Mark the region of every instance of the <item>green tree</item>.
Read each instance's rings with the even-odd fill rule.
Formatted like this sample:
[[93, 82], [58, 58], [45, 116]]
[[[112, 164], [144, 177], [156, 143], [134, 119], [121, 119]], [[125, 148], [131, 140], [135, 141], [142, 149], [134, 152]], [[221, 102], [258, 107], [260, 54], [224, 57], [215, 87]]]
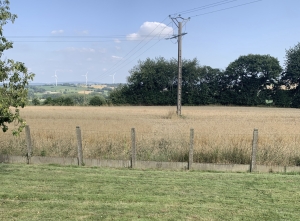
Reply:
[[110, 100], [112, 104], [118, 105], [122, 105], [127, 104], [127, 98], [125, 94], [126, 94], [126, 91], [128, 91], [128, 85], [124, 85], [120, 84], [113, 90], [109, 92], [109, 100]]
[[32, 101], [32, 104], [35, 106], [40, 105], [40, 100], [38, 98], [34, 98]]
[[105, 98], [101, 96], [94, 96], [90, 99], [89, 104], [89, 105], [96, 106], [101, 106], [105, 104], [106, 104]]
[[53, 101], [52, 97], [47, 97], [44, 101], [44, 103], [42, 104], [50, 106], [53, 105]]
[[148, 58], [144, 61], [139, 61], [137, 65], [133, 67], [130, 71], [130, 75], [128, 78], [128, 86], [126, 91], [125, 92], [126, 99], [128, 104], [143, 105], [164, 105], [175, 104], [176, 100], [176, 90], [174, 90], [174, 84], [177, 78], [177, 70], [176, 66], [177, 62], [173, 59], [169, 61], [161, 57], [153, 59]]
[[281, 82], [289, 91], [290, 96], [292, 97], [291, 102], [291, 107], [294, 107], [299, 108], [300, 106], [300, 41], [299, 43], [287, 50], [286, 51], [285, 69], [282, 75]]
[[[5, 60], [0, 60], [0, 82], [2, 82], [0, 88], [0, 127], [4, 133], [8, 130], [8, 124], [14, 122], [18, 123], [18, 129], [13, 130], [13, 134], [17, 134], [22, 131], [25, 125], [25, 121], [21, 118], [20, 114], [19, 107], [23, 108], [27, 103], [27, 86], [30, 80], [33, 80], [34, 74], [32, 73], [28, 73], [28, 70], [23, 63], [15, 61], [11, 59]], [[11, 13], [9, 8], [10, 2], [7, 0], [0, 0], [0, 57], [2, 57], [3, 52], [13, 47], [13, 43], [9, 41], [4, 37], [3, 32], [3, 26], [9, 22], [14, 22], [17, 17], [17, 15]]]
[[63, 101], [63, 105], [66, 106], [74, 106], [74, 101], [69, 97], [64, 97]]
[[296, 86], [298, 89], [300, 82], [300, 41], [298, 44], [291, 48], [287, 50], [286, 51], [285, 69], [282, 78], [282, 80], [288, 88], [291, 88]]
[[222, 88], [221, 81], [224, 71], [219, 69], [213, 68], [209, 66], [204, 66], [202, 67], [201, 68], [199, 85], [200, 93], [198, 99], [199, 104], [204, 105], [220, 103], [219, 100]]
[[241, 56], [227, 67], [225, 72], [223, 76], [223, 99], [230, 99], [228, 103], [240, 105], [252, 105], [265, 104], [265, 100], [270, 98], [273, 92], [272, 87], [276, 82], [281, 73], [282, 69], [279, 63], [278, 59], [268, 55], [249, 54], [245, 56]]
[[73, 93], [75, 94], [69, 94], [65, 95], [66, 98], [70, 98], [72, 100], [73, 104], [70, 105], [84, 105], [85, 97], [85, 95], [83, 94]]
[[[139, 61], [137, 65], [130, 70], [130, 76], [127, 84], [118, 87], [110, 93], [109, 98], [113, 104], [153, 105], [174, 105], [177, 103], [178, 71], [177, 61], [175, 59], [167, 60], [161, 57], [153, 59], [148, 58], [144, 61]], [[221, 70], [212, 68], [208, 66], [200, 66], [197, 59], [191, 60], [183, 60], [182, 75], [182, 105], [204, 105], [216, 103], [216, 99], [219, 94], [219, 80], [223, 73]]]

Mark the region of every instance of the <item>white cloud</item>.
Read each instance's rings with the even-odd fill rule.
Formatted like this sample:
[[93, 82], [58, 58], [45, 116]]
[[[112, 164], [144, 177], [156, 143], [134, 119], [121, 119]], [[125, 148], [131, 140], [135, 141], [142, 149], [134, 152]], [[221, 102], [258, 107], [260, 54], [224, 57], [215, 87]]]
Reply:
[[88, 61], [92, 61], [94, 59], [90, 58], [85, 59]]
[[155, 37], [162, 38], [166, 38], [172, 35], [173, 33], [173, 28], [162, 23], [156, 22], [144, 22], [140, 27], [140, 28], [138, 31], [138, 32], [127, 35], [127, 39], [130, 40], [140, 40], [144, 38], [151, 38]]
[[124, 59], [122, 57], [116, 56], [111, 56], [112, 58], [117, 60]]
[[64, 30], [55, 30], [51, 31], [51, 34], [60, 34], [64, 33]]
[[107, 68], [103, 68], [102, 71], [105, 71], [103, 72], [107, 71]]
[[120, 48], [122, 47], [116, 46], [114, 47], [118, 50], [122, 49]]
[[120, 43], [122, 42], [118, 39], [114, 39], [114, 42], [116, 43]]

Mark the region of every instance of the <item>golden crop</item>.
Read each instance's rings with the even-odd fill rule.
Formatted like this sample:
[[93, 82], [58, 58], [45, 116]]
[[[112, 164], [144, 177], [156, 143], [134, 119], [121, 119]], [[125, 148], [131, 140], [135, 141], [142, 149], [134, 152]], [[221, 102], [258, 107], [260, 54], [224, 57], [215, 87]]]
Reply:
[[[295, 165], [300, 164], [300, 113], [299, 109], [277, 108], [245, 107], [198, 106], [190, 107], [182, 107], [182, 118], [177, 118], [176, 113], [176, 107], [165, 106], [161, 107], [134, 107], [130, 106], [112, 107], [69, 107], [47, 106], [30, 106], [21, 110], [21, 114], [25, 119], [30, 128], [33, 145], [33, 154], [47, 156], [76, 156], [76, 126], [80, 126], [82, 134], [84, 157], [91, 158], [126, 159], [130, 159], [131, 143], [131, 128], [135, 128], [139, 160], [183, 161], [187, 160], [189, 145], [189, 133], [191, 128], [195, 130], [194, 147], [194, 162], [225, 163], [249, 163], [251, 151], [253, 129], [257, 127], [259, 134], [258, 154], [257, 158], [258, 164]], [[1, 133], [0, 146], [0, 153], [13, 154], [26, 154], [26, 145], [23, 132], [19, 138], [13, 138], [10, 132], [5, 133]]]

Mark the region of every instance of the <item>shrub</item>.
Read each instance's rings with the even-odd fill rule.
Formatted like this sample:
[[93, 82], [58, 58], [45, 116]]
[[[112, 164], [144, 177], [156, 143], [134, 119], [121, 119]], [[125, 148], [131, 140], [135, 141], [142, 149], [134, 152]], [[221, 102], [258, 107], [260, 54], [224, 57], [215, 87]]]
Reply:
[[32, 104], [35, 106], [40, 105], [40, 100], [38, 98], [34, 98], [32, 101]]
[[89, 105], [96, 106], [100, 106], [106, 104], [105, 98], [101, 96], [94, 96], [90, 99], [89, 104]]

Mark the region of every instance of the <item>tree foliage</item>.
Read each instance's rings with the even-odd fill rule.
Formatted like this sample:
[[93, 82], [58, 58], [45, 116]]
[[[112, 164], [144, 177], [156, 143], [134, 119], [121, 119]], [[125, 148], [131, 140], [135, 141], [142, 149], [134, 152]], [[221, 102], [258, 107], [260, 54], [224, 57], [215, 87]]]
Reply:
[[289, 92], [288, 91], [289, 96], [286, 100], [286, 104], [288, 101], [291, 107], [300, 108], [300, 41], [299, 43], [287, 50], [286, 51], [285, 69], [279, 82], [280, 86], [286, 88]]
[[176, 87], [176, 61], [174, 60], [167, 61], [161, 57], [153, 60], [149, 58], [144, 61], [139, 61], [135, 67], [129, 71], [130, 75], [128, 78], [128, 87], [123, 87], [123, 93], [125, 91], [126, 103], [138, 105], [170, 105], [175, 103], [176, 97], [176, 91], [174, 91], [174, 87]]
[[[276, 83], [279, 76], [282, 71], [282, 69], [277, 59], [269, 55], [264, 55], [250, 54], [245, 56], [241, 56], [227, 67], [223, 78], [225, 84], [222, 86], [225, 86], [223, 93], [229, 95], [230, 99], [229, 103], [239, 105], [254, 105], [265, 104], [265, 100], [271, 99], [272, 93], [272, 86]], [[222, 101], [224, 102], [225, 98], [223, 97]]]
[[[34, 75], [33, 73], [29, 73], [28, 70], [23, 63], [15, 61], [11, 59], [5, 60], [0, 60], [0, 122], [0, 127], [5, 133], [8, 129], [8, 124], [14, 122], [18, 124], [18, 128], [12, 132], [17, 135], [22, 129], [25, 125], [25, 121], [21, 117], [19, 111], [19, 107], [24, 107], [27, 103], [27, 91], [26, 87], [29, 81], [33, 79]], [[3, 52], [13, 47], [13, 43], [9, 41], [4, 37], [3, 32], [3, 26], [9, 22], [14, 22], [17, 17], [16, 15], [10, 12], [9, 4], [10, 4], [8, 0], [0, 0], [0, 56], [2, 59]]]
[[286, 51], [285, 69], [283, 75], [282, 79], [286, 86], [290, 88], [293, 86], [295, 86], [299, 87], [300, 79], [300, 41], [298, 44], [291, 48], [287, 50]]
[[[148, 58], [144, 61], [139, 61], [137, 66], [130, 70], [130, 74], [127, 85], [120, 86], [110, 93], [110, 98], [113, 104], [153, 105], [175, 105], [177, 102], [178, 74], [177, 62], [175, 59], [167, 60], [161, 57], [153, 59]], [[221, 70], [212, 68], [208, 66], [201, 67], [197, 59], [191, 60], [183, 60], [182, 76], [182, 105], [189, 105], [210, 104], [215, 102], [214, 96], [217, 94], [217, 89], [216, 80], [222, 72]]]
[[40, 100], [39, 99], [35, 97], [34, 99], [33, 97], [32, 104], [35, 106], [40, 105]]
[[94, 106], [101, 106], [105, 104], [106, 104], [105, 98], [102, 96], [97, 95], [95, 97], [94, 95], [91, 99], [90, 98], [89, 105]]
[[[278, 80], [282, 69], [277, 59], [269, 55], [254, 55], [250, 54], [245, 56], [241, 56], [227, 67], [225, 71], [207, 66], [201, 66], [197, 59], [189, 60], [183, 60], [182, 75], [182, 105], [203, 105], [216, 104], [233, 105], [258, 105], [265, 104], [266, 100], [272, 100], [274, 95], [274, 86]], [[119, 87], [114, 91], [110, 93], [110, 98], [113, 104], [153, 105], [175, 105], [177, 102], [178, 74], [177, 61], [174, 59], [168, 60], [160, 57], [155, 59], [148, 58], [144, 61], [139, 61], [135, 67], [131, 69], [127, 84]]]

